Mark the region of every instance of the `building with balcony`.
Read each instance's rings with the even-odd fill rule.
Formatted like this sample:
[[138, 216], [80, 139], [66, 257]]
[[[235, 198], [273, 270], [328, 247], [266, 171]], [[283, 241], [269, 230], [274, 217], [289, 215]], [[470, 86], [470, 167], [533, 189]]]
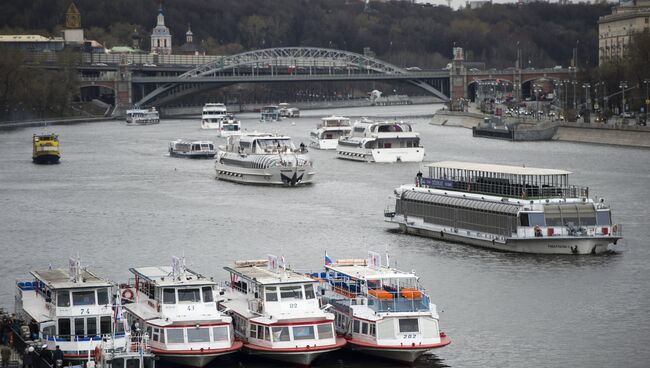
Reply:
[[599, 64], [615, 61], [624, 56], [627, 51], [627, 47], [633, 34], [639, 32], [650, 31], [650, 0], [637, 0], [635, 1], [621, 1], [618, 5], [613, 7], [611, 14], [600, 17], [598, 21], [599, 29]]

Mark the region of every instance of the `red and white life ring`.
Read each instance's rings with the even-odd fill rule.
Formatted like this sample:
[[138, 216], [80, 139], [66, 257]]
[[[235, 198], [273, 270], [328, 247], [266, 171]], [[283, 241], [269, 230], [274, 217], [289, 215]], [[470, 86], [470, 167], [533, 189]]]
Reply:
[[134, 296], [134, 294], [132, 290], [127, 288], [128, 289], [124, 289], [121, 294], [122, 298], [128, 300], [133, 300]]

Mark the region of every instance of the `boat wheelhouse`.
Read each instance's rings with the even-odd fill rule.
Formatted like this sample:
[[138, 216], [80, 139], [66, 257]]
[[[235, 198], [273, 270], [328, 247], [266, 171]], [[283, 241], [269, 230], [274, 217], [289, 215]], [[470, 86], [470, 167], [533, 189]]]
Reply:
[[274, 105], [270, 105], [268, 106], [264, 106], [261, 110], [260, 121], [264, 122], [267, 121], [280, 121], [282, 118], [280, 114], [280, 110], [278, 106]]
[[104, 337], [109, 336], [119, 345], [126, 344], [128, 337], [125, 332], [124, 325], [114, 320], [114, 284], [81, 267], [79, 259], [69, 259], [69, 269], [48, 269], [29, 272], [34, 277], [30, 280], [17, 282], [15, 310], [18, 316], [27, 321], [34, 320], [38, 325], [38, 336], [47, 346], [52, 352], [58, 344], [63, 352], [65, 361], [77, 361], [84, 360], [100, 346]]
[[171, 156], [188, 158], [199, 158], [210, 159], [214, 157], [216, 153], [215, 147], [213, 141], [198, 141], [178, 140], [169, 142], [169, 153]]
[[352, 132], [352, 128], [350, 124], [350, 119], [346, 117], [336, 116], [332, 115], [321, 119], [321, 123], [317, 125], [316, 129], [310, 132], [310, 146], [319, 149], [336, 149], [339, 141], [339, 139], [349, 136]]
[[148, 333], [151, 351], [163, 360], [193, 367], [203, 367], [219, 356], [235, 352], [241, 348], [241, 343], [234, 340], [230, 317], [219, 312], [215, 300], [215, 283], [201, 275], [186, 268], [183, 261], [175, 258], [172, 266], [130, 268], [135, 277], [129, 288], [122, 289], [122, 297], [131, 302], [124, 304], [125, 313], [132, 327], [137, 322], [142, 332]]
[[351, 136], [339, 139], [337, 147], [338, 158], [357, 161], [390, 163], [395, 162], [422, 162], [426, 151], [420, 144], [419, 134], [413, 131], [412, 127], [409, 123], [401, 122], [375, 122], [365, 119], [354, 123]]
[[215, 165], [216, 175], [218, 179], [247, 184], [288, 186], [299, 186], [312, 183], [315, 173], [312, 162], [304, 145], [297, 149], [292, 142], [290, 137], [265, 133], [245, 133], [241, 135], [228, 137], [226, 144], [220, 146]]
[[218, 306], [232, 316], [237, 338], [244, 342], [244, 350], [248, 353], [286, 362], [303, 365], [310, 365], [314, 359], [325, 353], [337, 350], [345, 344], [345, 340], [336, 336], [333, 325], [334, 315], [321, 308], [316, 293], [317, 282], [303, 274], [295, 272], [280, 265], [282, 259], [270, 255], [268, 260], [242, 261], [235, 262], [234, 266], [223, 268], [230, 273], [230, 282]]
[[202, 110], [202, 114], [201, 129], [221, 129], [222, 123], [225, 118], [227, 114], [227, 110], [226, 106], [222, 103], [206, 103]]
[[39, 135], [33, 134], [33, 151], [32, 158], [34, 163], [39, 164], [54, 164], [59, 163], [60, 159], [59, 140], [57, 134], [49, 134]]
[[610, 208], [602, 198], [589, 199], [589, 188], [569, 184], [569, 171], [551, 169], [446, 161], [428, 164], [428, 178], [419, 172], [414, 185], [403, 185], [395, 190], [394, 205], [385, 212], [387, 221], [398, 224], [401, 230], [408, 233], [512, 252], [561, 254], [584, 254], [605, 252], [622, 237], [622, 226], [612, 222]]
[[369, 251], [369, 259], [356, 259], [338, 260], [325, 266], [325, 272], [310, 274], [315, 279], [321, 280], [322, 304], [331, 304], [336, 317], [336, 331], [347, 339], [349, 348], [375, 356], [410, 363], [429, 350], [448, 345], [451, 341], [439, 328], [439, 318], [435, 304], [431, 303], [428, 293], [419, 283], [417, 275], [381, 265], [381, 256], [377, 253]]
[[159, 112], [153, 107], [149, 109], [143, 109], [137, 108], [126, 110], [126, 119], [127, 125], [144, 125], [159, 124]]

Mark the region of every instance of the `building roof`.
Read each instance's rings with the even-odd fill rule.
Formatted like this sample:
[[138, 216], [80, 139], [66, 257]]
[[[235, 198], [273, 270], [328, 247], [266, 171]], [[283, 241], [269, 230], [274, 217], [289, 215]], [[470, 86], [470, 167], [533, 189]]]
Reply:
[[137, 51], [131, 47], [127, 46], [116, 46], [110, 49], [111, 54], [112, 53], [136, 53]]
[[505, 174], [520, 175], [567, 175], [572, 173], [564, 170], [526, 167], [490, 164], [475, 163], [452, 161], [440, 161], [425, 166], [429, 167], [444, 168], [466, 170], [480, 171]]
[[109, 287], [113, 285], [111, 283], [95, 275], [89, 271], [83, 269], [79, 271], [82, 282], [75, 282], [67, 269], [47, 269], [49, 270], [33, 271], [30, 273], [37, 279], [43, 282], [48, 287], [52, 289], [88, 288], [93, 287]]

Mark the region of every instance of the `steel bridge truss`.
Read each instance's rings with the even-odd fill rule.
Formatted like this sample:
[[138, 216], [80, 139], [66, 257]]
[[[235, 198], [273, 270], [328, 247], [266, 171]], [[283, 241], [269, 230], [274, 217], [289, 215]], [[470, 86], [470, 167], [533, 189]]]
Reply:
[[[185, 94], [190, 90], [198, 90], [206, 88], [197, 81], [205, 81], [206, 77], [219, 84], [219, 77], [224, 77], [243, 71], [252, 76], [268, 76], [268, 81], [274, 81], [282, 72], [285, 82], [288, 69], [291, 74], [317, 77], [315, 78], [296, 78], [295, 81], [318, 80], [318, 76], [330, 75], [333, 71], [338, 74], [346, 74], [349, 80], [362, 80], [383, 75], [400, 80], [399, 75], [404, 75], [404, 80], [421, 88], [446, 102], [449, 97], [422, 79], [412, 78], [413, 73], [389, 63], [367, 56], [347, 51], [321, 48], [289, 47], [256, 50], [224, 57], [212, 62], [207, 63], [180, 75], [175, 82], [162, 84], [141, 99], [138, 104], [144, 106], [161, 97], [162, 94], [169, 94], [163, 100], [173, 99], [178, 86], [187, 85], [179, 89]], [[259, 77], [255, 80], [260, 81]]]

